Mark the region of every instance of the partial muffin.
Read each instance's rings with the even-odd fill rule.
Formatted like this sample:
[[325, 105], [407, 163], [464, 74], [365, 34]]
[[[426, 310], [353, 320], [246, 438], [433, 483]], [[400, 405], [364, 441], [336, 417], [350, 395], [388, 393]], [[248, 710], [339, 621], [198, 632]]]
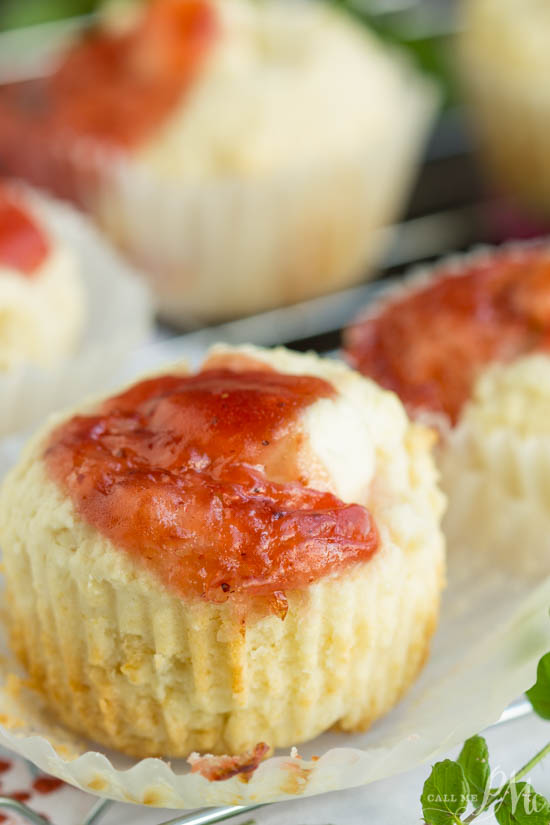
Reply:
[[463, 0], [459, 42], [460, 68], [468, 101], [471, 105], [473, 124], [480, 142], [483, 158], [498, 185], [506, 192], [518, 198], [528, 206], [546, 216], [550, 215], [550, 151], [547, 144], [550, 131], [550, 90], [546, 81], [550, 67], [550, 5], [539, 0]]
[[0, 90], [0, 161], [5, 168], [85, 205], [104, 228], [150, 275], [164, 315], [172, 320], [190, 322], [228, 318], [311, 297], [356, 281], [381, 251], [381, 228], [395, 219], [408, 190], [435, 105], [436, 91], [399, 55], [326, 3], [238, 0], [155, 0], [135, 7], [129, 18], [113, 13], [68, 52], [50, 78], [9, 85]]
[[0, 370], [9, 371], [27, 363], [49, 366], [74, 351], [82, 331], [84, 314], [84, 300], [77, 260], [71, 250], [51, 234], [37, 207], [24, 192], [12, 185], [0, 182]]
[[550, 249], [547, 244], [517, 244], [512, 246], [485, 250], [445, 261], [389, 288], [361, 314], [345, 333], [344, 346], [348, 361], [361, 372], [397, 393], [413, 416], [434, 416], [441, 422], [455, 424], [466, 401], [470, 398], [475, 380], [485, 367], [494, 362], [508, 362], [526, 353], [549, 350], [550, 346]]
[[548, 498], [550, 469], [550, 247], [545, 243], [517, 245], [459, 256], [411, 278], [389, 291], [366, 311], [346, 334], [347, 355], [356, 367], [399, 395], [414, 419], [433, 422], [439, 426], [440, 437], [435, 454], [448, 504], [443, 524], [450, 555], [468, 553], [474, 565], [482, 562], [485, 551], [497, 548], [502, 569], [513, 571], [528, 564], [540, 572], [539, 560], [550, 559]]
[[288, 746], [311, 738], [335, 725], [347, 731], [363, 730], [395, 703], [422, 667], [436, 622], [444, 571], [444, 549], [439, 524], [443, 504], [430, 451], [433, 434], [421, 425], [411, 424], [397, 398], [338, 363], [282, 350], [268, 350], [215, 348], [196, 375], [177, 367], [49, 424], [32, 441], [5, 483], [0, 498], [0, 530], [10, 607], [11, 634], [15, 650], [62, 721], [95, 740], [137, 756], [182, 756], [194, 751], [241, 753], [264, 741], [269, 746]]

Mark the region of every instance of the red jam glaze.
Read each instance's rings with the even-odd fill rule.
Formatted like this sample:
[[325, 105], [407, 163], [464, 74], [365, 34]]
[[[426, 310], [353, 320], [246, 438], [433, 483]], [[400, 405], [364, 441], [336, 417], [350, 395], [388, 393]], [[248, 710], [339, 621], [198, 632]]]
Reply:
[[208, 0], [153, 0], [145, 4], [143, 18], [129, 31], [122, 33], [95, 29], [69, 50], [55, 72], [48, 77], [6, 84], [0, 88], [0, 166], [9, 172], [51, 189], [61, 195], [77, 198], [80, 187], [74, 179], [70, 159], [75, 139], [87, 139], [121, 150], [130, 150], [148, 138], [163, 121], [190, 87], [218, 30], [216, 14]]
[[352, 365], [385, 387], [396, 392], [413, 415], [423, 409], [445, 414], [455, 424], [463, 405], [470, 397], [475, 379], [482, 366], [494, 361], [506, 362], [527, 353], [550, 350], [550, 251], [532, 247], [522, 250], [500, 251], [485, 260], [466, 265], [462, 274], [447, 277], [444, 267], [440, 271], [440, 276], [427, 286], [388, 303], [378, 315], [358, 322], [347, 332], [345, 344], [347, 355]]
[[48, 256], [50, 249], [48, 239], [29, 214], [24, 209], [19, 199], [9, 192], [7, 188], [0, 184], [0, 267], [5, 267], [16, 270], [21, 274], [29, 276], [34, 274]]
[[103, 403], [96, 414], [71, 418], [54, 432], [45, 451], [45, 462], [53, 479], [65, 489], [82, 517], [116, 545], [144, 562], [170, 589], [185, 597], [199, 596], [212, 601], [224, 601], [232, 594], [246, 593], [277, 598], [287, 590], [304, 587], [315, 580], [355, 562], [369, 559], [378, 547], [378, 534], [368, 511], [360, 505], [347, 505], [331, 494], [308, 488], [296, 480], [295, 453], [300, 440], [299, 414], [318, 399], [334, 395], [332, 385], [312, 376], [293, 376], [253, 366], [247, 371], [216, 367], [191, 376], [167, 375], [139, 383], [124, 393]]

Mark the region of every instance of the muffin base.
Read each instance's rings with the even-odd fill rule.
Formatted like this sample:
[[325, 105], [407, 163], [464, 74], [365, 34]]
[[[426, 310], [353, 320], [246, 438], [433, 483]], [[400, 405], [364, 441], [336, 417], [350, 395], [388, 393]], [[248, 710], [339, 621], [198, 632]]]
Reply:
[[275, 615], [243, 615], [229, 603], [186, 602], [169, 592], [75, 516], [71, 504], [46, 476], [41, 461], [17, 471], [25, 477], [5, 488], [2, 505], [2, 519], [15, 504], [29, 515], [3, 531], [13, 647], [52, 709], [67, 726], [103, 744], [136, 756], [184, 756], [195, 750], [217, 753], [241, 753], [261, 741], [278, 748], [308, 740], [334, 725], [348, 731], [363, 730], [393, 706], [417, 674], [425, 659], [436, 622], [443, 576], [443, 551], [439, 532], [435, 528], [423, 542], [401, 549], [386, 535], [372, 560], [288, 594], [289, 610], [284, 620]]

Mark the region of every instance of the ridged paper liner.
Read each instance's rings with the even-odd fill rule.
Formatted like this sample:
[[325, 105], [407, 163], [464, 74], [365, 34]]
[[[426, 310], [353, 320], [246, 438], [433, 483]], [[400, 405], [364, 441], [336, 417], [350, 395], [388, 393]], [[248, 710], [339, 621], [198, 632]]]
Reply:
[[[33, 538], [42, 523], [46, 531], [53, 509], [57, 525], [64, 521], [67, 505], [38, 462], [26, 472], [24, 482], [11, 488], [13, 497], [7, 507], [32, 512], [33, 527], [19, 543], [6, 536], [5, 569], [9, 583], [12, 641], [61, 720], [101, 741], [118, 744], [127, 751], [187, 754], [192, 751], [245, 752], [264, 740], [289, 747], [316, 735], [341, 719], [344, 729], [361, 729], [389, 710], [415, 677], [426, 657], [437, 618], [443, 578], [443, 552], [434, 512], [422, 535], [423, 546], [399, 548], [386, 536], [375, 558], [337, 576], [328, 576], [301, 592], [288, 593], [288, 614], [243, 619], [231, 604], [189, 603], [158, 587], [155, 577], [140, 575], [120, 551], [99, 548], [97, 537], [75, 525], [77, 550], [67, 553], [55, 526], [36, 543]], [[36, 503], [36, 489], [42, 490], [42, 503]], [[79, 620], [67, 621], [67, 610]], [[41, 552], [45, 542], [50, 552]]]
[[85, 322], [79, 345], [73, 355], [63, 358], [50, 368], [27, 365], [0, 374], [0, 436], [29, 427], [37, 423], [53, 410], [74, 402], [86, 394], [104, 388], [115, 378], [129, 352], [147, 339], [152, 319], [152, 306], [148, 290], [137, 273], [120, 258], [85, 219], [69, 207], [25, 188], [23, 193], [39, 212], [49, 230], [73, 251], [76, 257], [85, 295]]
[[442, 475], [442, 484], [449, 497], [449, 505], [445, 519], [446, 533], [452, 542], [471, 547], [473, 556], [483, 552], [486, 546], [495, 544], [501, 547], [502, 561], [512, 569], [524, 569], [526, 574], [536, 573], [550, 556], [550, 435], [521, 435], [511, 427], [497, 426], [491, 431], [487, 431], [466, 414], [460, 424], [450, 433], [439, 451], [439, 464]]
[[359, 280], [379, 257], [389, 237], [383, 230], [396, 219], [412, 182], [422, 148], [435, 113], [438, 94], [431, 81], [417, 75], [409, 62], [396, 53], [393, 67], [397, 80], [383, 104], [393, 112], [394, 128], [379, 141], [367, 132], [355, 151], [327, 157], [322, 164], [292, 165], [267, 175], [214, 177], [198, 182], [162, 178], [144, 164], [83, 139], [50, 141], [41, 146], [42, 165], [37, 169], [28, 164], [19, 171], [34, 181], [68, 194], [88, 210], [108, 236], [147, 273], [164, 318], [176, 323], [192, 325], [246, 315], [333, 291]]
[[[549, 649], [550, 554], [540, 552], [537, 536], [521, 544], [521, 564], [516, 549], [487, 541], [480, 552], [453, 539], [450, 546], [448, 583], [440, 625], [427, 667], [402, 703], [366, 734], [327, 733], [300, 748], [300, 753], [277, 755], [263, 762], [245, 783], [238, 777], [215, 783], [191, 772], [183, 760], [169, 764], [158, 759], [130, 760], [105, 751], [86, 751], [89, 744], [53, 722], [35, 694], [14, 696], [5, 682], [0, 694], [0, 741], [49, 772], [81, 788], [120, 800], [177, 808], [222, 804], [243, 804], [289, 798], [351, 787], [398, 773], [426, 761], [430, 761], [495, 720], [506, 705], [534, 681], [537, 659]], [[522, 500], [518, 511], [507, 498], [502, 512], [503, 540], [507, 538], [509, 526], [520, 525]], [[464, 479], [463, 508], [475, 504], [482, 481], [474, 473]], [[13, 441], [3, 444], [0, 453], [4, 469], [16, 458], [18, 445]], [[3, 647], [5, 673], [13, 668], [7, 647]], [[476, 516], [483, 521], [484, 511]]]

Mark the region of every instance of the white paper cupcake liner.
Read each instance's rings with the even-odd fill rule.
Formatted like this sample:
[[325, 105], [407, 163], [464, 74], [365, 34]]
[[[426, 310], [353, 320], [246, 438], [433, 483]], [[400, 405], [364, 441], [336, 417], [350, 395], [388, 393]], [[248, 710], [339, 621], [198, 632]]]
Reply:
[[152, 306], [148, 290], [139, 275], [119, 257], [84, 218], [69, 207], [25, 188], [25, 196], [39, 213], [54, 236], [59, 237], [75, 254], [85, 295], [85, 326], [75, 355], [65, 357], [49, 368], [29, 364], [0, 374], [0, 436], [32, 426], [53, 410], [76, 401], [84, 395], [108, 386], [116, 377], [130, 351], [148, 338], [152, 320]]
[[429, 85], [411, 80], [388, 106], [395, 106], [394, 128], [381, 146], [365, 136], [364, 147], [353, 157], [328, 160], [324, 166], [277, 173], [263, 179], [231, 179], [182, 185], [157, 179], [146, 169], [130, 162], [115, 164], [91, 210], [102, 227], [148, 273], [163, 316], [174, 322], [195, 325], [203, 321], [218, 321], [304, 300], [348, 285], [364, 277], [382, 253], [389, 236], [381, 231], [395, 220], [407, 194], [435, 108], [435, 94]]
[[[481, 534], [482, 553], [451, 534], [448, 585], [443, 602], [442, 618], [428, 665], [404, 701], [366, 734], [327, 733], [299, 748], [300, 753], [276, 755], [262, 763], [245, 781], [239, 775], [223, 781], [210, 781], [191, 770], [185, 761], [164, 762], [158, 759], [133, 760], [99, 749], [65, 729], [52, 718], [37, 695], [13, 690], [14, 680], [8, 676], [18, 667], [10, 660], [8, 647], [2, 641], [2, 683], [0, 687], [0, 742], [34, 762], [40, 768], [80, 788], [115, 799], [162, 807], [184, 808], [221, 804], [252, 804], [347, 788], [386, 777], [432, 759], [497, 719], [504, 707], [534, 681], [537, 660], [550, 647], [550, 621], [547, 614], [550, 601], [550, 552], [539, 552], [546, 535], [530, 534], [530, 541], [521, 544], [522, 560], [518, 563], [518, 545], [509, 542], [517, 534], [527, 502], [508, 499], [502, 500], [500, 542], [490, 542]], [[465, 475], [457, 510], [465, 512], [482, 500], [483, 479], [473, 472]], [[0, 446], [0, 469], [5, 470], [17, 457], [18, 444], [12, 438]]]

